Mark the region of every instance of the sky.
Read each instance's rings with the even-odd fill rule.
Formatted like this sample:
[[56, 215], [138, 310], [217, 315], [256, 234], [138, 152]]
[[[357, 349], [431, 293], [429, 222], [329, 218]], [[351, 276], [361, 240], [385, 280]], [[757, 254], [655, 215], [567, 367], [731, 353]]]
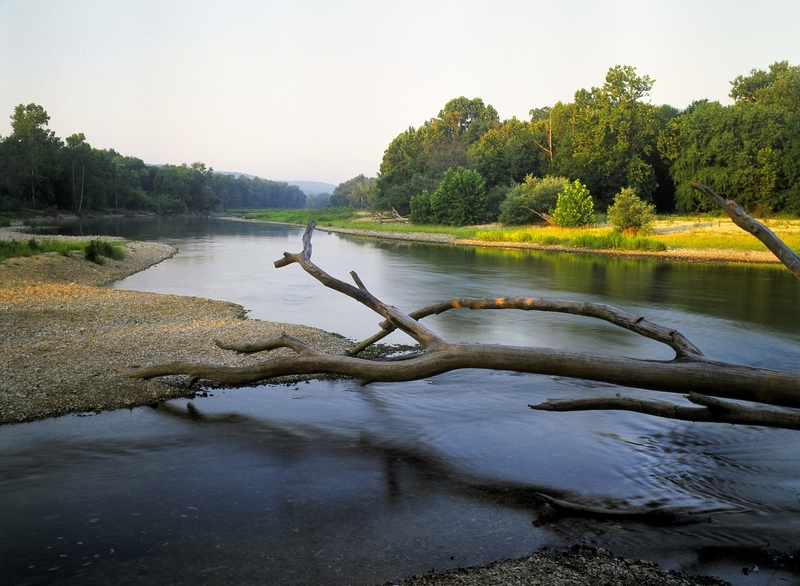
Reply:
[[800, 3], [796, 0], [651, 0], [404, 1], [242, 0], [0, 0], [0, 137], [10, 134], [10, 117], [16, 104], [38, 103], [50, 114], [50, 127], [61, 139], [82, 131], [93, 148], [109, 148], [152, 164], [203, 162], [218, 171], [239, 171], [268, 179], [322, 181], [336, 185], [359, 174], [375, 177], [388, 142], [410, 126], [417, 127], [437, 115], [448, 100], [464, 95], [494, 106], [501, 118], [528, 119], [530, 109], [571, 101], [577, 89], [601, 86], [610, 67], [628, 64], [655, 80], [649, 101], [684, 108], [699, 98], [729, 103], [730, 81], [781, 60], [800, 65]]

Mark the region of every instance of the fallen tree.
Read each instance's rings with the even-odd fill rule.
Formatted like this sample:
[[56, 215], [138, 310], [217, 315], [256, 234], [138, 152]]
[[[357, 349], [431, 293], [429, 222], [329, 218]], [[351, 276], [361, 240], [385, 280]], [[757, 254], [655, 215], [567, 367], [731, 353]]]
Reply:
[[[686, 407], [663, 401], [653, 401], [621, 397], [552, 401], [530, 406], [537, 410], [572, 411], [591, 409], [618, 409], [683, 420], [734, 423], [800, 429], [800, 413], [783, 409], [766, 409], [720, 400], [728, 399], [800, 410], [800, 373], [739, 365], [707, 359], [698, 348], [677, 331], [605, 304], [548, 299], [511, 297], [480, 299], [456, 298], [407, 314], [373, 296], [355, 272], [350, 273], [355, 285], [333, 278], [313, 263], [311, 239], [316, 223], [310, 222], [302, 238], [303, 248], [299, 253], [287, 253], [273, 264], [277, 269], [296, 263], [318, 282], [365, 305], [383, 317], [379, 333], [357, 345], [350, 355], [328, 355], [286, 335], [262, 341], [239, 344], [216, 343], [222, 348], [245, 354], [289, 347], [296, 355], [272, 358], [253, 366], [231, 367], [203, 363], [181, 362], [118, 370], [127, 376], [145, 379], [173, 375], [187, 375], [189, 386], [202, 379], [229, 385], [245, 385], [281, 376], [334, 374], [356, 378], [361, 384], [417, 380], [463, 368], [505, 370], [592, 380], [627, 387], [675, 393], [689, 393], [689, 399], [699, 407]], [[672, 360], [646, 360], [583, 352], [518, 346], [452, 343], [443, 339], [420, 322], [425, 317], [458, 308], [477, 310], [493, 309], [558, 312], [597, 318], [668, 346], [676, 353]], [[721, 205], [735, 223], [764, 242], [793, 273], [800, 278], [800, 258], [764, 225], [749, 217], [736, 203], [721, 198], [706, 186], [693, 185]], [[423, 351], [396, 359], [368, 359], [358, 356], [363, 350], [398, 328], [417, 342]]]

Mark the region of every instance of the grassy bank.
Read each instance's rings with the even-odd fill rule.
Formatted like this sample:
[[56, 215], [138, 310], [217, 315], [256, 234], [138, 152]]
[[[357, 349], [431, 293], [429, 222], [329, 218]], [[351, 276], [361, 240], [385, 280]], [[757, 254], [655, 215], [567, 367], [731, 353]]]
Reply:
[[73, 251], [82, 251], [86, 259], [102, 265], [105, 257], [120, 260], [125, 257], [119, 243], [111, 243], [99, 240], [92, 240], [80, 242], [30, 238], [26, 240], [14, 240], [0, 241], [0, 262], [16, 257], [27, 257], [52, 252], [65, 256], [70, 256]]
[[[652, 232], [644, 236], [620, 234], [607, 226], [580, 229], [545, 226], [508, 226], [492, 225], [457, 228], [449, 226], [421, 225], [402, 223], [380, 223], [365, 213], [349, 209], [303, 210], [271, 210], [248, 214], [247, 218], [262, 221], [305, 225], [313, 218], [322, 227], [341, 228], [391, 233], [446, 234], [456, 239], [495, 243], [519, 243], [537, 246], [561, 246], [594, 250], [642, 251], [691, 250], [760, 251], [766, 249], [760, 242], [734, 225], [725, 217], [662, 216], [656, 222]], [[800, 252], [800, 220], [762, 220], [794, 250]]]

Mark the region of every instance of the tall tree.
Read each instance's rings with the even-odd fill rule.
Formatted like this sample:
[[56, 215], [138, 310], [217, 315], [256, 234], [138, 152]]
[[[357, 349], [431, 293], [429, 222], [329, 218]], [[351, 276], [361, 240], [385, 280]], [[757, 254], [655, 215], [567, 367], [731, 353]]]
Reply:
[[642, 100], [648, 96], [654, 81], [647, 76], [638, 76], [633, 66], [615, 66], [608, 71], [603, 86], [589, 90], [582, 89], [575, 93], [575, 123], [572, 138], [572, 158], [569, 176], [580, 177], [597, 199], [602, 209], [612, 201], [614, 195], [623, 187], [631, 187], [642, 198], [649, 199], [657, 186], [653, 167], [649, 160], [656, 150], [657, 132], [656, 107]]
[[15, 155], [18, 159], [14, 168], [20, 172], [19, 181], [26, 185], [32, 208], [37, 209], [37, 192], [41, 192], [39, 200], [52, 194], [52, 179], [55, 174], [56, 156], [62, 142], [56, 137], [53, 131], [47, 128], [50, 118], [42, 106], [32, 103], [27, 105], [20, 104], [16, 106], [11, 117], [12, 133], [8, 139], [16, 143]]
[[331, 198], [332, 205], [336, 202], [336, 206], [342, 204], [346, 206], [349, 205], [355, 208], [371, 208], [374, 204], [375, 194], [374, 192], [375, 178], [368, 178], [361, 174], [340, 184], [335, 188]]
[[768, 71], [753, 70], [749, 76], [739, 76], [732, 83], [731, 97], [735, 100], [732, 106], [723, 106], [716, 102], [699, 101], [693, 104], [679, 117], [671, 120], [659, 138], [659, 148], [664, 156], [671, 161], [671, 174], [676, 186], [677, 209], [688, 212], [707, 210], [710, 205], [706, 199], [701, 199], [691, 187], [691, 182], [702, 182], [724, 196], [733, 199], [747, 210], [762, 214], [780, 211], [800, 213], [800, 68], [790, 66], [786, 61], [772, 64]]

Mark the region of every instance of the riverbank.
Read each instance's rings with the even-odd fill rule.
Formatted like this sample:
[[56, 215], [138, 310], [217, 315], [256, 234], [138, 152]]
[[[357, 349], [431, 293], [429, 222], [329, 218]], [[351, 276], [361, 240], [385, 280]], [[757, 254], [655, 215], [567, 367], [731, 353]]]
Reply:
[[[390, 240], [488, 248], [516, 249], [629, 258], [649, 258], [671, 262], [746, 263], [779, 264], [779, 260], [767, 250], [706, 249], [684, 248], [669, 248], [663, 251], [639, 250], [593, 249], [555, 245], [543, 245], [532, 242], [516, 242], [492, 241], [458, 238], [448, 234], [421, 232], [395, 232], [383, 230], [360, 229], [318, 225], [316, 229], [327, 232]], [[706, 222], [699, 224], [676, 225], [672, 222], [662, 222], [655, 227], [656, 233], [673, 233], [677, 231], [706, 230], [724, 232], [735, 232], [741, 230], [730, 222]], [[223, 217], [228, 220], [261, 223], [279, 223], [233, 217]], [[304, 227], [297, 224], [288, 224], [299, 227]]]
[[[242, 306], [224, 301], [100, 288], [105, 284], [116, 281], [172, 257], [178, 250], [164, 244], [148, 242], [124, 243], [125, 259], [98, 265], [85, 260], [79, 252], [66, 257], [55, 253], [10, 259], [0, 265], [0, 331], [4, 332], [0, 350], [0, 425], [77, 413], [129, 408], [194, 395], [181, 376], [147, 381], [125, 378], [112, 370], [114, 365], [126, 366], [178, 361], [201, 361], [233, 366], [253, 364], [264, 359], [264, 354], [246, 356], [219, 349], [214, 342], [215, 338], [228, 342], [253, 341], [288, 333], [322, 351], [343, 354], [350, 344], [341, 337], [309, 327], [247, 319]], [[20, 233], [0, 228], [0, 238], [20, 238]]]

